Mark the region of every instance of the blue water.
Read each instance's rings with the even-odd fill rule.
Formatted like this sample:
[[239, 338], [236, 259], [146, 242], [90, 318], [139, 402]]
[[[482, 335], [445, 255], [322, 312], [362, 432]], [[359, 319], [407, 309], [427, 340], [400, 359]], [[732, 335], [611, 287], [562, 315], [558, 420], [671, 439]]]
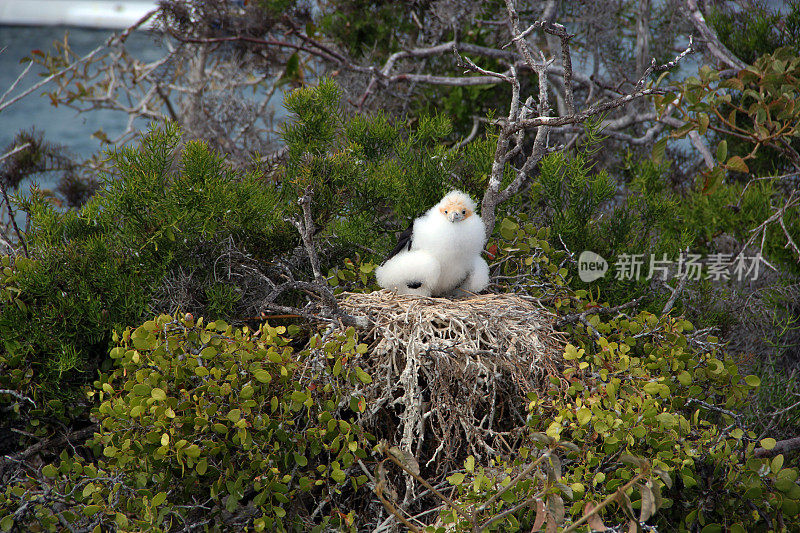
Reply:
[[[124, 113], [107, 110], [79, 113], [63, 106], [53, 107], [48, 97], [42, 95], [56, 86], [48, 84], [0, 113], [0, 155], [5, 152], [19, 130], [32, 128], [45, 134], [46, 140], [63, 146], [78, 159], [85, 159], [103, 148], [101, 142], [91, 135], [101, 128], [112, 138], [125, 130], [128, 116]], [[105, 42], [113, 32], [106, 30], [92, 30], [58, 27], [22, 27], [0, 26], [0, 94], [4, 93], [26, 66], [19, 61], [37, 48], [43, 51], [52, 50], [54, 40], [63, 41], [65, 33], [68, 33], [70, 46], [78, 56], [84, 55]], [[145, 61], [153, 61], [164, 54], [152, 36], [144, 32], [136, 32], [127, 39], [127, 48], [134, 56]], [[41, 80], [43, 70], [35, 66], [12, 94], [17, 94]], [[58, 176], [42, 174], [36, 181], [44, 188], [52, 188]]]

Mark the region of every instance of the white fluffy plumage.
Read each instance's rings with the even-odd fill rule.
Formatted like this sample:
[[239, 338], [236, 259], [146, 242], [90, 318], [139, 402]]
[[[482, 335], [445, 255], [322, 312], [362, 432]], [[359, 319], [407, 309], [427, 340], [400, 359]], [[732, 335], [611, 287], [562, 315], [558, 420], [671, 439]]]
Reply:
[[473, 292], [480, 292], [489, 285], [489, 267], [481, 255], [486, 240], [482, 220], [475, 212], [476, 204], [466, 193], [455, 190], [448, 193], [440, 202], [414, 221], [410, 234], [401, 236], [398, 253], [390, 258], [376, 270], [376, 278], [381, 287], [394, 289], [403, 294], [414, 294], [426, 296], [447, 294], [459, 288]]

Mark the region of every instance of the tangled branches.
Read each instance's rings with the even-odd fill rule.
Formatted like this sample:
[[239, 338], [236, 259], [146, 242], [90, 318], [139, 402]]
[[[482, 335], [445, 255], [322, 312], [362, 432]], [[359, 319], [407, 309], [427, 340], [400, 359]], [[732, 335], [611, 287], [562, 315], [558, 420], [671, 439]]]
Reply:
[[[511, 295], [483, 295], [461, 300], [401, 296], [382, 290], [367, 294], [348, 294], [340, 303], [343, 310], [355, 317], [369, 320], [371, 326], [362, 338], [371, 344], [369, 360], [359, 362], [375, 380], [360, 392], [367, 400], [368, 407], [361, 417], [363, 423], [410, 454], [433, 476], [446, 472], [470, 454], [480, 459], [511, 451], [525, 423], [524, 399], [527, 394], [540, 394], [550, 386], [548, 378], [560, 375], [562, 340], [553, 328], [554, 317], [539, 306], [535, 300]], [[414, 485], [408, 483], [404, 499], [407, 504], [413, 499]]]

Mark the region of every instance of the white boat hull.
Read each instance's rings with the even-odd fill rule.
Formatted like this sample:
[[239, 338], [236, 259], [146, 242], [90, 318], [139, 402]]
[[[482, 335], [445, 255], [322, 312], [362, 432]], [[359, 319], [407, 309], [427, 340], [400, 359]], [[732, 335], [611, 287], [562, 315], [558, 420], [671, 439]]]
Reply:
[[58, 25], [93, 28], [124, 29], [134, 24], [149, 12], [158, 7], [156, 1], [92, 0], [75, 1], [53, 0], [0, 0], [0, 25], [29, 25], [33, 26]]

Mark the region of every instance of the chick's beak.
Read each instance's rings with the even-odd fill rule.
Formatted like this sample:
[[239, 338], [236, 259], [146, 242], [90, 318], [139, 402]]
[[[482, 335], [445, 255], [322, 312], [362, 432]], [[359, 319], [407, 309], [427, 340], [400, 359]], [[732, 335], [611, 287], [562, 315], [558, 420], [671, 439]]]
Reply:
[[448, 220], [452, 223], [455, 223], [461, 221], [464, 217], [461, 212], [457, 211], [451, 211], [447, 216]]

